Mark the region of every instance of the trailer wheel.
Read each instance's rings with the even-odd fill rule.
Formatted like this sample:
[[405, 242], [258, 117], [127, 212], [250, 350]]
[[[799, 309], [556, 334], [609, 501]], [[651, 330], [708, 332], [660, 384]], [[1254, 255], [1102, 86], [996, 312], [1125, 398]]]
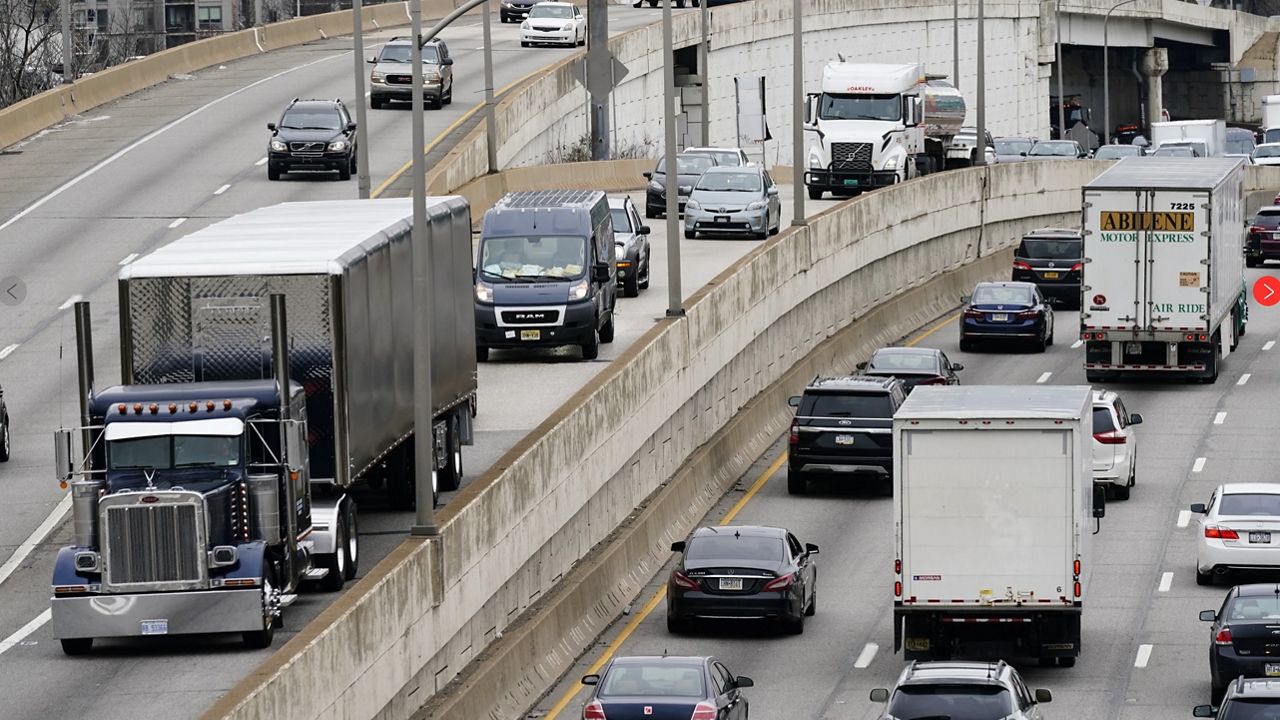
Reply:
[[1075, 666], [1077, 658], [1075, 657], [1058, 657], [1058, 665], [1063, 668], [1070, 668]]
[[346, 580], [354, 580], [358, 572], [359, 550], [359, 537], [356, 502], [352, 499], [348, 504], [348, 514], [347, 525], [348, 531], [347, 542], [343, 549], [346, 555]]
[[445, 466], [438, 475], [439, 486], [442, 491], [453, 491], [458, 489], [462, 481], [461, 448], [460, 436], [457, 418], [450, 418], [446, 435], [446, 450], [448, 454], [448, 460]]
[[64, 654], [70, 656], [77, 656], [84, 655], [90, 652], [94, 639], [92, 638], [63, 638], [60, 641]]

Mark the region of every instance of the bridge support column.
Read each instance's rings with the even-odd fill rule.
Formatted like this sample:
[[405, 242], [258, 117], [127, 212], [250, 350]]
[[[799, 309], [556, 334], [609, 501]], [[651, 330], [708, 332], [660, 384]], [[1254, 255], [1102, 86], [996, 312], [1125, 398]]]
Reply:
[[1148, 90], [1146, 99], [1147, 107], [1146, 115], [1148, 125], [1145, 130], [1149, 140], [1150, 136], [1150, 123], [1160, 121], [1163, 107], [1162, 76], [1169, 70], [1168, 54], [1166, 48], [1151, 48], [1144, 52], [1140, 65], [1142, 74], [1146, 77]]

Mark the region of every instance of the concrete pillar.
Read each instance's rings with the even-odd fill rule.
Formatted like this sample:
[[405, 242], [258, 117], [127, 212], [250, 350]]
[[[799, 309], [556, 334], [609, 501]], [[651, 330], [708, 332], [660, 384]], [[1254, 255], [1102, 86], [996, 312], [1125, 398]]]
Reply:
[[[1160, 121], [1163, 107], [1162, 77], [1169, 69], [1167, 48], [1150, 48], [1143, 54], [1140, 66], [1143, 74], [1147, 79], [1147, 109], [1146, 116], [1149, 123]], [[1146, 127], [1146, 138], [1151, 139], [1150, 126]]]

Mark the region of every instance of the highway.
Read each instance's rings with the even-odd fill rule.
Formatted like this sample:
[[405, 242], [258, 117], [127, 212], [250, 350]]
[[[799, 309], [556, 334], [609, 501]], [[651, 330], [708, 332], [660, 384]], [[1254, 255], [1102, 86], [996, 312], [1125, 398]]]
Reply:
[[[57, 548], [70, 542], [70, 523], [53, 475], [50, 436], [55, 427], [77, 421], [72, 303], [83, 298], [93, 302], [98, 387], [119, 380], [115, 276], [122, 264], [188, 232], [237, 213], [276, 202], [356, 197], [356, 181], [297, 180], [269, 183], [262, 165], [268, 133], [265, 128], [293, 97], [352, 97], [350, 39], [336, 38], [220, 66], [135, 94], [7, 149], [0, 157], [0, 277], [21, 279], [26, 296], [19, 306], [0, 306], [0, 376], [13, 425], [13, 458], [0, 472], [0, 694], [3, 718], [66, 717], [85, 713], [96, 718], [194, 717], [269, 654], [242, 650], [237, 638], [177, 638], [137, 643], [101, 642], [88, 659], [66, 659], [47, 629], [50, 568]], [[465, 450], [464, 463], [469, 477], [479, 474], [664, 314], [667, 299], [664, 222], [651, 220], [654, 276], [650, 289], [636, 299], [620, 299], [617, 338], [595, 363], [583, 364], [562, 353], [495, 353], [493, 362], [481, 366], [476, 446]], [[428, 140], [448, 128], [483, 96], [479, 21], [469, 18], [442, 34], [456, 60], [455, 104], [426, 114]], [[411, 113], [405, 106], [369, 112], [371, 174], [375, 189], [391, 178], [409, 158]], [[495, 85], [502, 87], [573, 52], [567, 49], [519, 48], [516, 25], [500, 25], [494, 15]], [[688, 296], [755, 245], [752, 241], [702, 240], [685, 243], [683, 295]], [[376, 498], [367, 498], [361, 522], [361, 567], [365, 572], [401, 541], [412, 521], [412, 514], [378, 511]], [[303, 594], [289, 610], [273, 647], [278, 648], [336, 596]], [[611, 29], [619, 32], [658, 20], [657, 12], [611, 6]], [[366, 35], [369, 51], [404, 28]]]
[[[1275, 346], [1280, 332], [1280, 312], [1254, 304], [1247, 333], [1216, 384], [1114, 383], [1129, 410], [1140, 413], [1137, 483], [1130, 501], [1109, 503], [1092, 551], [1093, 573], [1083, 616], [1083, 654], [1075, 668], [1040, 668], [1034, 660], [1011, 659], [1031, 688], [1050, 688], [1055, 700], [1042, 708], [1046, 718], [1148, 720], [1189, 717], [1192, 706], [1209, 702], [1208, 625], [1197, 621], [1198, 610], [1219, 608], [1227, 586], [1197, 587], [1194, 577], [1195, 527], [1185, 511], [1192, 502], [1205, 502], [1216, 484], [1236, 480], [1273, 480], [1280, 453], [1274, 441], [1280, 413], [1272, 392], [1280, 378]], [[754, 678], [755, 687], [746, 691], [752, 717], [859, 720], [879, 717], [882, 706], [867, 699], [871, 688], [892, 687], [905, 664], [893, 651], [892, 617], [893, 549], [892, 499], [860, 490], [855, 483], [815, 484], [806, 497], [789, 497], [785, 485], [785, 440], [780, 438], [703, 521], [786, 526], [802, 541], [819, 544], [816, 617], [809, 618], [803, 636], [789, 636], [745, 622], [709, 625], [688, 636], [671, 636], [665, 628], [665, 599], [654, 601], [670, 572], [670, 562], [633, 603], [634, 613], [618, 620], [530, 715], [548, 720], [579, 717], [584, 696], [577, 679], [617, 645], [617, 654], [693, 654], [718, 656], [732, 672]], [[1011, 351], [960, 353], [955, 315], [940, 319], [904, 342], [939, 348], [966, 367], [960, 378], [964, 384], [1084, 384], [1081, 349], [1075, 347], [1078, 313], [1058, 311], [1054, 346], [1045, 354]], [[1248, 270], [1250, 283], [1263, 272]]]

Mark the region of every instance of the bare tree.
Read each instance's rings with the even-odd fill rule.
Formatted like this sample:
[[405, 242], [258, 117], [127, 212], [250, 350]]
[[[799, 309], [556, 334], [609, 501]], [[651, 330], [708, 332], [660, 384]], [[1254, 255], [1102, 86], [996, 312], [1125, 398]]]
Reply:
[[57, 0], [0, 0], [0, 108], [41, 92], [58, 83], [61, 78], [54, 70], [56, 65], [60, 65], [61, 39], [59, 9]]

